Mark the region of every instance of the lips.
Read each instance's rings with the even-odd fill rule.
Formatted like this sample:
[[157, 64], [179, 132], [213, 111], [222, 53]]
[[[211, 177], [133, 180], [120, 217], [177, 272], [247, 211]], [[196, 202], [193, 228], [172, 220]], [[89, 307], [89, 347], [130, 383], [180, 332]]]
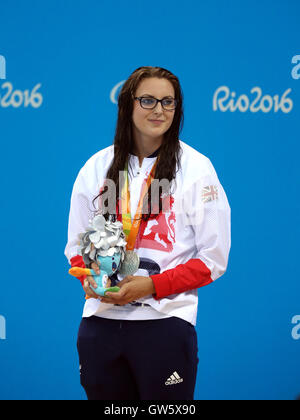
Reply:
[[161, 120], [149, 120], [150, 122], [157, 123], [162, 123], [165, 121]]

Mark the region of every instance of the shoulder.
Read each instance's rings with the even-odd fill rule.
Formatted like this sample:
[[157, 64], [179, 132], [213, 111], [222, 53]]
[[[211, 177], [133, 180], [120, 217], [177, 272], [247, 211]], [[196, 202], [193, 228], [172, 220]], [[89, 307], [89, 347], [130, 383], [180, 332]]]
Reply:
[[107, 172], [110, 166], [113, 159], [114, 153], [114, 147], [113, 145], [101, 150], [90, 157], [86, 162], [79, 172], [74, 185], [74, 189], [82, 191], [91, 191], [95, 194], [103, 184], [105, 180]]
[[110, 166], [114, 156], [114, 146], [112, 145], [99, 151], [90, 157], [86, 162], [80, 171], [80, 176], [96, 175], [96, 178], [104, 178]]
[[110, 146], [105, 148], [99, 151], [90, 157], [84, 165], [82, 169], [100, 168], [105, 169], [105, 167], [110, 165], [112, 160], [114, 156], [114, 146], [112, 145]]
[[209, 158], [198, 151], [184, 142], [180, 140], [181, 152], [182, 150], [180, 161], [181, 165], [181, 169], [184, 176], [190, 177], [196, 180], [205, 176], [215, 173], [214, 168]]

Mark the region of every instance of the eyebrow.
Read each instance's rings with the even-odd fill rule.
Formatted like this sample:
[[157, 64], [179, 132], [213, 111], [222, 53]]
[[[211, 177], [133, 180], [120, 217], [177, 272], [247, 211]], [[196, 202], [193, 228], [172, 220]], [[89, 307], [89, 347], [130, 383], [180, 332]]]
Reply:
[[[146, 93], [139, 96], [142, 97], [147, 97], [145, 96], [157, 99], [154, 97], [155, 96]], [[173, 96], [169, 95], [167, 96], [165, 96], [161, 99], [169, 98], [174, 99]]]

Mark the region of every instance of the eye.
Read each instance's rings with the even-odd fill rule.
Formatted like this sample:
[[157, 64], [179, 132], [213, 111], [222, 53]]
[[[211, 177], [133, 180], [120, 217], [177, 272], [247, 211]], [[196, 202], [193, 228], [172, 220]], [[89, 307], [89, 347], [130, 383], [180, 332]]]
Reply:
[[163, 105], [169, 106], [167, 105], [173, 105], [174, 101], [173, 99], [164, 99], [163, 101]]
[[141, 101], [143, 105], [152, 105], [157, 101], [153, 98], [142, 98]]

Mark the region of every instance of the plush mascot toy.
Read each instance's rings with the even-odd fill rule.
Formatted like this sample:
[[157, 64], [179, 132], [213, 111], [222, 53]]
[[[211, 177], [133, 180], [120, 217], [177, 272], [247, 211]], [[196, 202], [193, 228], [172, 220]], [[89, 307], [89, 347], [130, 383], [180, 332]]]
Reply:
[[102, 215], [98, 215], [90, 222], [91, 226], [85, 233], [80, 234], [79, 253], [83, 258], [86, 267], [90, 266], [92, 262], [96, 262], [100, 269], [100, 275], [97, 275], [93, 269], [76, 267], [71, 268], [69, 272], [72, 276], [79, 277], [83, 275], [93, 276], [98, 286], [96, 288], [90, 287], [94, 292], [100, 296], [105, 296], [105, 292], [117, 292], [121, 289], [117, 286], [111, 287], [111, 281], [109, 277], [115, 274], [120, 268], [125, 258], [126, 250], [126, 238], [123, 229], [122, 223], [118, 221], [114, 222], [110, 221], [106, 221]]

